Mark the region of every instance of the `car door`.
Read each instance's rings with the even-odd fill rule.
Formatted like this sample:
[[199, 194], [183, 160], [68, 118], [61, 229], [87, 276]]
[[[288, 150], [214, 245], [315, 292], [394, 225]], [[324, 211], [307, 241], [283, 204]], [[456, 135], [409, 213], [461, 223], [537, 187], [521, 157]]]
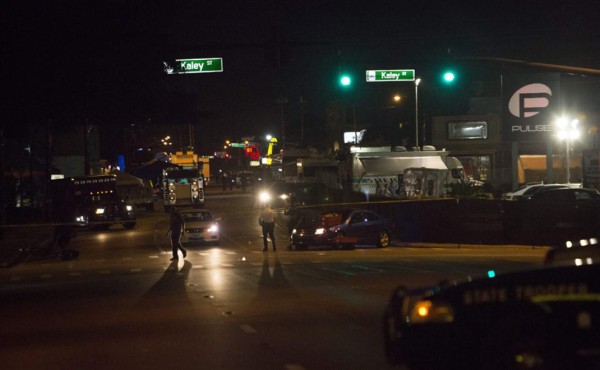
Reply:
[[374, 240], [377, 235], [378, 229], [378, 217], [374, 213], [367, 211], [358, 211], [353, 213], [350, 217], [349, 224], [351, 232], [351, 236], [355, 237], [358, 243], [370, 243]]
[[346, 226], [344, 229], [344, 234], [348, 237], [352, 238], [356, 242], [360, 242], [359, 239], [363, 232], [365, 225], [363, 213], [362, 211], [354, 211], [348, 216]]

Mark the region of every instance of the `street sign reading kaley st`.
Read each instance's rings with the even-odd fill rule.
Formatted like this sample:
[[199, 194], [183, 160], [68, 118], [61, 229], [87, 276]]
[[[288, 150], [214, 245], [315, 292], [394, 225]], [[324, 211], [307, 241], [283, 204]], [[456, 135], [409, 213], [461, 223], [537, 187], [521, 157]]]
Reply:
[[401, 70], [366, 70], [366, 82], [382, 82], [405, 81], [415, 81], [415, 69], [403, 69]]
[[222, 58], [196, 58], [194, 59], [177, 59], [176, 62], [177, 66], [176, 73], [181, 74], [200, 73], [223, 72], [223, 65]]

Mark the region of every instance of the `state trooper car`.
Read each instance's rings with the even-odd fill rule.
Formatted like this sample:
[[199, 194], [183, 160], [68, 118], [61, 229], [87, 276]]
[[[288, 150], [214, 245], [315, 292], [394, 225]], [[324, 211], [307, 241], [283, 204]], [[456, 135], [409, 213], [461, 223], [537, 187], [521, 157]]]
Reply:
[[394, 291], [384, 314], [384, 335], [386, 355], [391, 363], [407, 365], [411, 368], [456, 369], [600, 369], [600, 264], [583, 263], [579, 265], [548, 267], [511, 273], [497, 276], [490, 270], [488, 277], [459, 283], [444, 283], [425, 289], [409, 290], [400, 286]]

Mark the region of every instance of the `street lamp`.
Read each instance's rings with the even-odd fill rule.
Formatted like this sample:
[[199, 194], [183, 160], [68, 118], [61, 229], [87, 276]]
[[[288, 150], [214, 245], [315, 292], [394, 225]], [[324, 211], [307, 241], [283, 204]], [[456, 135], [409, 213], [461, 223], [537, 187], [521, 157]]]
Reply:
[[415, 144], [416, 148], [419, 148], [419, 131], [418, 124], [419, 126], [418, 119], [418, 86], [422, 79], [418, 78], [416, 79], [415, 80]]
[[577, 128], [579, 121], [578, 119], [574, 119], [570, 121], [564, 117], [560, 118], [556, 121], [557, 133], [557, 138], [560, 140], [565, 140], [566, 144], [566, 154], [565, 158], [566, 174], [566, 179], [568, 185], [570, 182], [570, 147], [571, 141], [579, 137], [579, 132]]

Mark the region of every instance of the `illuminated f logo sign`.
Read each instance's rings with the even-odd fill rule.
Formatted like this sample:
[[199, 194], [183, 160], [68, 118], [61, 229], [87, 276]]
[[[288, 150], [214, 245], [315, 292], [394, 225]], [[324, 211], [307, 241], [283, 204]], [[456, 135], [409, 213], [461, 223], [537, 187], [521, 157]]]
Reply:
[[538, 114], [549, 106], [552, 93], [551, 89], [547, 86], [539, 83], [527, 85], [517, 90], [512, 96], [509, 101], [508, 108], [511, 114], [519, 118], [526, 118], [534, 116]]

